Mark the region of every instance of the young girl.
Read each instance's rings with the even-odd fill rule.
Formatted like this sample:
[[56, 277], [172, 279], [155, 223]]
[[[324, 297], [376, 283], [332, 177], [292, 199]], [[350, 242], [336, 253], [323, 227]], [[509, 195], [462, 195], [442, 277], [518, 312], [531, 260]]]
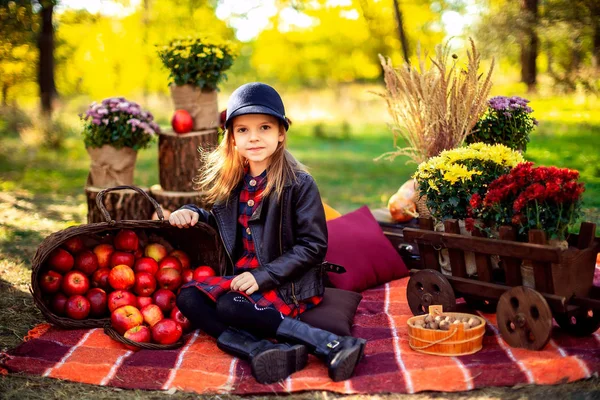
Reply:
[[[194, 225], [200, 220], [213, 226], [219, 233], [228, 259], [227, 270], [220, 276], [184, 284], [177, 298], [177, 306], [194, 325], [217, 339], [219, 348], [250, 362], [253, 376], [261, 383], [271, 383], [286, 378], [306, 365], [308, 351], [326, 361], [330, 378], [335, 381], [348, 379], [362, 356], [366, 340], [352, 337], [341, 337], [297, 320], [299, 314], [320, 304], [324, 292], [322, 264], [327, 250], [327, 232], [322, 202], [314, 180], [285, 148], [286, 136], [289, 125], [281, 98], [273, 87], [260, 83], [248, 83], [235, 90], [228, 101], [225, 136], [218, 148], [208, 156], [206, 166], [201, 174], [198, 188], [204, 191], [208, 204], [213, 205], [210, 212], [193, 205], [187, 205], [171, 214], [169, 222], [182, 229]], [[277, 344], [265, 338], [277, 338]]]

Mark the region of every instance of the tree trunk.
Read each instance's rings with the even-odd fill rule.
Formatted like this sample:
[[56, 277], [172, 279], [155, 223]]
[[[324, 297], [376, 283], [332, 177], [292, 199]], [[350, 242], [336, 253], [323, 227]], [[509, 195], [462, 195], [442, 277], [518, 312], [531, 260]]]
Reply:
[[537, 35], [536, 30], [538, 19], [538, 0], [521, 0], [521, 10], [526, 22], [522, 32], [521, 47], [521, 81], [527, 84], [528, 91], [532, 92], [536, 90], [537, 78], [537, 66], [536, 62], [537, 58], [539, 41]]
[[158, 185], [153, 185], [150, 189], [151, 195], [160, 205], [163, 210], [169, 210], [167, 211], [172, 212], [187, 204], [194, 204], [201, 207], [206, 206], [202, 202], [200, 192], [195, 191], [185, 192], [165, 191]]
[[[126, 189], [106, 193], [103, 199], [103, 203], [111, 218], [116, 221], [127, 220], [150, 220], [154, 209], [152, 203], [143, 195], [133, 190]], [[88, 210], [87, 223], [107, 222], [96, 204], [96, 197], [102, 188], [87, 186], [85, 189], [87, 200]], [[147, 194], [150, 191], [146, 188], [142, 188]]]
[[7, 83], [3, 83], [2, 88], [2, 101], [1, 103], [3, 107], [6, 107], [8, 104], [7, 98], [8, 94], [8, 91], [9, 87]]
[[40, 93], [42, 114], [47, 117], [51, 116], [52, 110], [52, 101], [56, 94], [56, 90], [54, 76], [54, 43], [53, 12], [54, 6], [53, 2], [41, 2], [42, 7], [40, 12], [41, 18], [41, 29], [38, 42], [39, 52], [38, 77], [38, 81]]
[[403, 16], [399, 5], [398, 0], [393, 0], [395, 15], [399, 37], [402, 46], [403, 56], [406, 63], [409, 63], [409, 47], [407, 37], [404, 29], [403, 22]]
[[193, 181], [202, 165], [202, 161], [199, 153], [199, 149], [210, 151], [216, 147], [218, 143], [218, 134], [216, 129], [208, 130], [179, 135], [172, 132], [162, 132], [159, 136], [159, 178], [160, 184], [165, 191], [188, 192], [193, 192]]

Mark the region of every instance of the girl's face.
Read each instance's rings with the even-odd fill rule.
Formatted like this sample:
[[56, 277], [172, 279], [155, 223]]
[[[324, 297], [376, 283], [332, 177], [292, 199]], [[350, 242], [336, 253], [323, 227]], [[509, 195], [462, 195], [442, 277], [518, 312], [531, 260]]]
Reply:
[[235, 117], [232, 124], [234, 143], [240, 155], [248, 160], [251, 175], [255, 176], [261, 174], [269, 165], [271, 155], [276, 151], [278, 144], [284, 140], [284, 131], [280, 127], [279, 120], [275, 117], [264, 114], [247, 114], [241, 116]]

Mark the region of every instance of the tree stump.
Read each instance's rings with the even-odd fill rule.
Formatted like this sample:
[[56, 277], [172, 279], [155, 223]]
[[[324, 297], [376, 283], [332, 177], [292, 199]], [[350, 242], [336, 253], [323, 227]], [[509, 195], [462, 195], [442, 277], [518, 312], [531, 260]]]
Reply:
[[[125, 220], [150, 220], [154, 209], [152, 203], [141, 194], [129, 189], [106, 193], [104, 197], [103, 202], [112, 219], [116, 221]], [[103, 188], [91, 186], [86, 186], [85, 191], [87, 199], [88, 211], [87, 221], [90, 223], [107, 222], [96, 205], [96, 198], [98, 194]], [[142, 188], [145, 192], [149, 193], [148, 188]]]
[[218, 133], [217, 129], [209, 129], [207, 130], [192, 132], [185, 134], [177, 134], [173, 132], [162, 132], [159, 136], [159, 179], [160, 185], [164, 191], [183, 192], [193, 192], [193, 181], [202, 165], [199, 149], [211, 151], [218, 145]]
[[200, 192], [195, 191], [187, 192], [166, 191], [159, 185], [153, 185], [150, 189], [150, 194], [161, 206], [165, 210], [172, 212], [184, 205], [189, 204], [194, 204], [203, 208], [203, 205]]

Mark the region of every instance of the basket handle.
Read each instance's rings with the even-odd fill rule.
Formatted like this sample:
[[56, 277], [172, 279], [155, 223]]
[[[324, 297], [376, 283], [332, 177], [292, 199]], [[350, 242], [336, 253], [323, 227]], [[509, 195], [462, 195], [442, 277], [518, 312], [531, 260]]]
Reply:
[[153, 205], [160, 221], [164, 222], [164, 215], [161, 207], [156, 200], [151, 197], [143, 190], [135, 186], [122, 185], [114, 187], [101, 190], [98, 194], [96, 198], [96, 204], [99, 209], [107, 222], [111, 224], [115, 222], [112, 218], [104, 205], [103, 200], [105, 194], [109, 192], [114, 191], [126, 189], [134, 190], [148, 199]]

